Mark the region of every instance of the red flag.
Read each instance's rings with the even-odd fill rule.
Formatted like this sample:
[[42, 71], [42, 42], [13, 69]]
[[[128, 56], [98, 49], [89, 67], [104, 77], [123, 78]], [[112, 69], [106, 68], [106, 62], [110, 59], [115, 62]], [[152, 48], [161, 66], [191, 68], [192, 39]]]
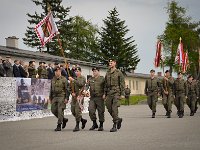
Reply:
[[184, 60], [182, 66], [182, 72], [185, 73], [186, 72], [189, 65], [189, 62], [188, 53], [187, 51], [184, 55]]
[[49, 12], [47, 16], [41, 21], [36, 25], [35, 30], [38, 37], [43, 47], [47, 42], [51, 41], [52, 38], [59, 33], [56, 25], [54, 21], [53, 16], [51, 12]]
[[180, 37], [180, 42], [178, 46], [176, 55], [175, 59], [175, 63], [179, 64], [179, 65], [183, 64], [184, 58], [183, 60], [184, 55], [183, 44], [181, 40], [181, 39]]
[[159, 67], [161, 58], [161, 49], [162, 45], [160, 40], [159, 42], [158, 40], [156, 48], [156, 53], [155, 60], [154, 61], [155, 67]]

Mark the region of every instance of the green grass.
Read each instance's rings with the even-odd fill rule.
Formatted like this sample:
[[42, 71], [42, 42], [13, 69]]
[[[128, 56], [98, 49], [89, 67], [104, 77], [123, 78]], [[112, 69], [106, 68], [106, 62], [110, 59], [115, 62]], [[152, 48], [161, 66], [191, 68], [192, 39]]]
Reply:
[[[129, 105], [132, 105], [139, 104], [137, 103], [143, 100], [146, 100], [147, 98], [147, 96], [143, 95], [133, 95], [135, 96], [130, 96], [129, 101]], [[120, 101], [121, 105], [125, 105], [125, 99], [123, 99]]]

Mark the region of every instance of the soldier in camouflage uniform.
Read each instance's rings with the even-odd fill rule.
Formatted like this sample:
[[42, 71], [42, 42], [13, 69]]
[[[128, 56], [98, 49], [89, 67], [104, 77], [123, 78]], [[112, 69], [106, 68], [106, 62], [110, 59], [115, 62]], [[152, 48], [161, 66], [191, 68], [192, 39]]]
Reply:
[[29, 77], [30, 78], [36, 78], [37, 74], [37, 71], [35, 67], [35, 61], [31, 61], [30, 60], [28, 69]]
[[[103, 97], [105, 97], [104, 92], [104, 88], [105, 80], [103, 76], [100, 76], [99, 72], [99, 68], [93, 67], [95, 68], [92, 68], [93, 73], [93, 77], [90, 78], [87, 83], [90, 88], [90, 93], [89, 110], [89, 115], [92, 121], [93, 121], [93, 126], [89, 129], [92, 130], [98, 128], [98, 132], [99, 131], [103, 131], [104, 116], [105, 108], [104, 101]], [[95, 113], [97, 109], [98, 111], [98, 113], [100, 125], [99, 128], [98, 127], [96, 120], [96, 115]]]
[[165, 77], [163, 79], [162, 84], [163, 90], [162, 88], [163, 92], [162, 90], [163, 96], [163, 102], [162, 100], [165, 110], [166, 110], [166, 114], [167, 118], [171, 118], [171, 113], [173, 98], [173, 87], [174, 81], [173, 77], [170, 76], [170, 74], [169, 70], [166, 70], [165, 73]]
[[182, 74], [180, 71], [178, 74], [178, 78], [175, 80], [174, 85], [174, 91], [175, 101], [174, 101], [178, 111], [177, 113], [180, 119], [181, 118], [184, 116], [184, 105], [186, 98], [187, 100], [188, 91], [187, 84], [183, 78], [182, 80]]
[[113, 126], [110, 132], [116, 132], [118, 128], [119, 129], [121, 128], [122, 118], [119, 118], [118, 115], [118, 108], [120, 105], [120, 99], [125, 96], [124, 95], [125, 83], [124, 76], [120, 70], [116, 68], [116, 60], [112, 59], [114, 60], [109, 60], [109, 69], [106, 74], [105, 79], [105, 84], [106, 102], [106, 106], [109, 112], [113, 119]]
[[128, 84], [127, 87], [125, 89], [125, 105], [126, 103], [129, 107], [129, 99], [131, 91], [129, 87], [128, 89]]
[[79, 128], [79, 124], [81, 120], [82, 123], [82, 129], [84, 129], [86, 124], [87, 120], [82, 118], [82, 112], [81, 107], [83, 103], [84, 99], [82, 98], [84, 97], [82, 93], [84, 89], [86, 83], [86, 79], [85, 77], [81, 75], [81, 69], [82, 68], [78, 67], [74, 70], [76, 70], [76, 74], [77, 78], [68, 77], [69, 79], [72, 83], [72, 98], [71, 107], [71, 111], [76, 120], [76, 125], [73, 131], [74, 132], [81, 130]]
[[48, 72], [45, 65], [45, 62], [39, 62], [38, 73], [40, 79], [47, 79], [48, 77]]
[[57, 129], [56, 127], [55, 131], [61, 131], [61, 124], [63, 129], [64, 127], [65, 129], [66, 124], [68, 121], [68, 119], [66, 118], [64, 118], [64, 110], [66, 107], [66, 103], [68, 102], [69, 98], [69, 96], [68, 83], [65, 77], [61, 76], [61, 69], [60, 67], [56, 67], [55, 70], [55, 75], [51, 82], [51, 86], [50, 95], [49, 97], [51, 102], [51, 110], [54, 115], [58, 118], [57, 125]]
[[193, 116], [195, 112], [195, 108], [196, 104], [199, 94], [198, 88], [197, 86], [197, 82], [193, 80], [193, 79], [192, 75], [189, 75], [188, 78], [187, 83], [188, 93], [187, 97], [188, 97], [186, 101], [189, 108], [190, 108], [191, 112], [190, 111], [190, 116]]
[[151, 69], [153, 70], [150, 70], [150, 79], [146, 80], [145, 87], [145, 93], [148, 97], [147, 98], [147, 102], [149, 106], [149, 107], [152, 111], [152, 118], [155, 118], [156, 108], [156, 103], [158, 100], [158, 94], [160, 86], [160, 83], [158, 78], [156, 77], [155, 76], [155, 70]]

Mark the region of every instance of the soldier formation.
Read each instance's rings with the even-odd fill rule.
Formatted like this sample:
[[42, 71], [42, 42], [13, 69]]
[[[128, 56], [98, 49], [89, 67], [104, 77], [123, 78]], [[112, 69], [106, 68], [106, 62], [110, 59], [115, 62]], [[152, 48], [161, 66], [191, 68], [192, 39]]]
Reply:
[[[58, 118], [57, 126], [55, 131], [61, 131], [61, 127], [65, 128], [68, 119], [64, 118], [64, 114], [65, 104], [68, 102], [70, 93], [72, 95], [71, 108], [72, 115], [75, 117], [76, 123], [75, 127], [72, 132], [80, 131], [79, 124], [82, 123], [81, 129], [84, 129], [87, 122], [87, 120], [82, 117], [83, 104], [84, 100], [85, 93], [89, 88], [90, 94], [89, 109], [89, 114], [91, 121], [92, 119], [93, 124], [90, 130], [98, 129], [98, 131], [104, 131], [103, 124], [105, 120], [104, 118], [105, 104], [108, 110], [108, 111], [113, 119], [113, 126], [110, 130], [110, 132], [115, 132], [121, 128], [122, 120], [118, 115], [118, 108], [120, 105], [119, 99], [123, 98], [125, 85], [124, 77], [121, 71], [116, 68], [116, 60], [112, 59], [113, 60], [109, 60], [109, 68], [104, 79], [104, 77], [100, 75], [99, 68], [96, 67], [92, 68], [93, 76], [86, 82], [86, 78], [81, 75], [81, 68], [76, 66], [75, 71], [76, 76], [72, 77], [73, 76], [69, 76], [65, 79], [62, 74], [62, 68], [59, 66], [56, 67], [55, 75], [52, 80], [50, 96], [50, 100], [52, 105], [51, 108], [52, 113]], [[96, 110], [98, 111], [99, 125], [97, 123]], [[67, 78], [69, 81], [71, 82], [67, 82]]]
[[192, 75], [188, 75], [187, 80], [187, 81], [184, 80], [181, 72], [178, 72], [177, 77], [178, 75], [177, 79], [174, 79], [174, 78], [170, 76], [170, 73], [168, 69], [167, 71], [166, 69], [164, 78], [161, 81], [159, 78], [155, 77], [155, 70], [151, 70], [150, 73], [150, 79], [146, 80], [145, 89], [145, 94], [148, 96], [147, 101], [149, 106], [152, 111], [152, 118], [155, 118], [156, 110], [156, 103], [158, 100], [158, 96], [162, 95], [162, 102], [165, 109], [167, 118], [171, 118], [172, 108], [172, 104], [173, 102], [177, 109], [177, 114], [180, 119], [184, 116], [184, 104], [187, 103], [187, 104], [190, 109], [190, 116], [193, 116], [196, 112], [198, 108], [197, 105], [198, 105], [199, 95], [199, 86], [200, 86], [198, 81], [193, 79]]

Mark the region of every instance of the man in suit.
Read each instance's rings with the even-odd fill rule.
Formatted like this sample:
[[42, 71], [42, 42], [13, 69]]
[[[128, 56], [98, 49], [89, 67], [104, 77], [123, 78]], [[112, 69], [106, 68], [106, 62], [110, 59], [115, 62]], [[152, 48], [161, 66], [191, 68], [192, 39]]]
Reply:
[[49, 63], [48, 66], [47, 70], [48, 74], [48, 79], [53, 79], [54, 75], [53, 64]]
[[20, 71], [19, 68], [20, 61], [19, 60], [15, 60], [14, 62], [13, 69], [13, 73], [14, 77], [21, 77]]

